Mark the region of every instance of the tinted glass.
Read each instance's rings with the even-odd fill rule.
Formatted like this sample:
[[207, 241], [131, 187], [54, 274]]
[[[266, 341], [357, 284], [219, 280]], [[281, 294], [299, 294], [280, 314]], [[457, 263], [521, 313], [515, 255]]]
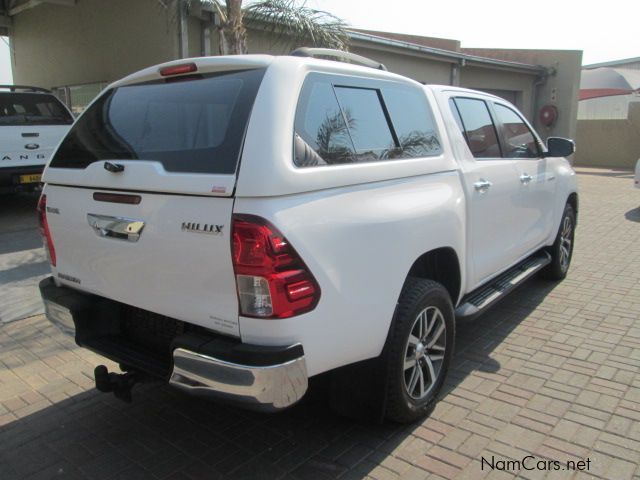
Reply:
[[399, 86], [382, 88], [384, 102], [388, 110], [399, 143], [402, 148], [397, 157], [407, 158], [431, 156], [440, 154], [442, 150], [432, 113], [424, 93], [419, 89]]
[[[322, 164], [344, 163], [352, 161], [355, 151], [341, 111], [331, 84], [322, 82], [311, 82], [301, 96], [296, 117], [297, 144], [302, 140], [302, 145], [296, 145], [296, 165], [301, 166], [310, 166]], [[305, 149], [305, 144], [313, 150]], [[317, 153], [314, 157], [313, 152]]]
[[494, 104], [495, 111], [499, 121], [502, 125], [502, 133], [506, 148], [505, 157], [518, 158], [536, 158], [540, 156], [537, 141], [529, 128], [515, 111], [505, 106], [498, 104]]
[[449, 101], [449, 106], [451, 110], [457, 125], [460, 130], [465, 138], [466, 140], [466, 133], [464, 129], [464, 126], [454, 99], [450, 98]]
[[425, 95], [420, 89], [389, 82], [376, 82], [354, 78], [353, 85], [333, 85], [332, 80], [343, 82], [343, 78], [320, 74], [311, 74], [306, 80], [301, 93], [296, 113], [295, 126], [294, 161], [297, 166], [309, 166], [431, 156], [440, 154], [442, 149], [432, 113]]
[[204, 77], [198, 76], [166, 81], [120, 87], [106, 92], [80, 117], [63, 142], [51, 162], [51, 167], [68, 168], [83, 168], [95, 161], [116, 159], [159, 161], [167, 171], [176, 172], [227, 174], [235, 173], [243, 137], [255, 97], [265, 69], [228, 72]]
[[39, 93], [24, 93], [0, 92], [0, 125], [10, 125], [14, 126], [25, 125], [67, 125], [72, 123], [73, 119], [69, 113], [59, 101], [51, 95]]
[[373, 89], [339, 87], [335, 87], [335, 92], [342, 110], [357, 154], [362, 157], [359, 161], [380, 158], [386, 150], [395, 149], [396, 146], [381, 104], [378, 91]]
[[463, 98], [456, 98], [455, 101], [464, 129], [463, 131], [472, 154], [477, 158], [492, 158], [501, 157], [501, 151], [498, 142], [494, 125], [485, 102], [477, 99]]

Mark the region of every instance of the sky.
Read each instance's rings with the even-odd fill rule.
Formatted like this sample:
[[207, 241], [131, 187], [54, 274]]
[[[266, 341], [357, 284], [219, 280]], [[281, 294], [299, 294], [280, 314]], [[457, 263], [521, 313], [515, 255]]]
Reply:
[[[566, 0], [505, 1], [495, 0], [471, 1], [467, 0], [447, 1], [418, 0], [307, 0], [307, 6], [329, 12], [345, 20], [354, 27], [461, 40], [463, 47], [523, 48], [536, 49], [571, 49], [584, 51], [583, 64], [587, 64], [640, 56], [640, 43], [637, 38], [637, 3], [631, 0], [609, 0], [604, 3], [590, 4], [584, 1]], [[0, 83], [11, 83], [9, 51], [5, 42], [0, 40]]]

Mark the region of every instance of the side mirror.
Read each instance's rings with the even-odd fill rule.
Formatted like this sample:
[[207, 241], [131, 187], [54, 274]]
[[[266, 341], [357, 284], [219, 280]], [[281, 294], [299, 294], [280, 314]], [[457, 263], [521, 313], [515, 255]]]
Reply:
[[558, 137], [549, 137], [547, 140], [547, 148], [548, 152], [546, 156], [551, 157], [567, 157], [571, 155], [575, 152], [575, 145], [574, 141], [569, 139]]

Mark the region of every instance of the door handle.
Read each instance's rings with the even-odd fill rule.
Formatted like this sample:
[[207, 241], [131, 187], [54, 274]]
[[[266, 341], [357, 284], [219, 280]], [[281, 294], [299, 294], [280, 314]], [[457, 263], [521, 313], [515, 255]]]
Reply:
[[489, 188], [493, 185], [492, 182], [488, 181], [484, 179], [480, 179], [480, 180], [474, 183], [474, 186], [475, 190], [481, 193], [484, 193], [489, 190]]
[[521, 183], [526, 184], [528, 184], [534, 178], [526, 173], [525, 173], [521, 175], [520, 178]]

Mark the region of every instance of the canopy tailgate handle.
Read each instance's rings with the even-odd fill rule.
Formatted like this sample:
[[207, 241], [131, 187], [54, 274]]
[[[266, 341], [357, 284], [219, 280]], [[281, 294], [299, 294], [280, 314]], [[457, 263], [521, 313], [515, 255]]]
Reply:
[[96, 214], [87, 214], [87, 219], [89, 224], [99, 236], [134, 242], [138, 241], [145, 225], [145, 221], [120, 217], [100, 215]]

